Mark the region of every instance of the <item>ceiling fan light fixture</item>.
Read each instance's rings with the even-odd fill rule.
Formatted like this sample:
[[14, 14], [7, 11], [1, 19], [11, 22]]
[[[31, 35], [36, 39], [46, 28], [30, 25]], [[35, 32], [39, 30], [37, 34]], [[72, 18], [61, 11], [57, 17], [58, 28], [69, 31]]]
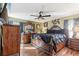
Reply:
[[32, 15], [30, 16], [38, 17], [34, 19], [45, 19], [45, 17], [51, 17], [51, 15], [43, 15], [43, 11], [40, 11], [38, 14], [40, 15]]

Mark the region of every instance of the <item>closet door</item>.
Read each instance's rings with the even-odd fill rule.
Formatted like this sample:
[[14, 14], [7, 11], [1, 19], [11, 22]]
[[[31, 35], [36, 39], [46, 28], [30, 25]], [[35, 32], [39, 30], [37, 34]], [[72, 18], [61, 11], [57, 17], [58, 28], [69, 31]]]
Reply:
[[21, 52], [20, 51], [20, 33], [19, 26], [9, 25], [3, 25], [3, 55], [11, 55], [17, 53]]

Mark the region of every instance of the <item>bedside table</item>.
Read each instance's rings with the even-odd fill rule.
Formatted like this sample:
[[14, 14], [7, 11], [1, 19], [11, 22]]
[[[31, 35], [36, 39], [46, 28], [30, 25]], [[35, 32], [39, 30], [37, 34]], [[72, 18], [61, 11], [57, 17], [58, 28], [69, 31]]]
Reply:
[[79, 39], [70, 39], [68, 42], [68, 47], [75, 50], [79, 50]]

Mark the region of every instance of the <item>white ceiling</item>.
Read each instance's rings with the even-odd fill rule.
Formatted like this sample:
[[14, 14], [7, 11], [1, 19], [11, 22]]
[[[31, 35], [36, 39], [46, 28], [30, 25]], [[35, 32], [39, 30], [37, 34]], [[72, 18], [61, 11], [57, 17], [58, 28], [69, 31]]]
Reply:
[[35, 18], [29, 15], [34, 14], [39, 14], [37, 13], [41, 10], [49, 12], [49, 13], [46, 14], [51, 14], [52, 15], [51, 19], [56, 18], [58, 18], [71, 15], [76, 14], [78, 14], [79, 12], [79, 3], [11, 3], [13, 4], [9, 4], [9, 14], [8, 15], [12, 17], [22, 18], [23, 19], [27, 19], [25, 20], [29, 19], [30, 20]]

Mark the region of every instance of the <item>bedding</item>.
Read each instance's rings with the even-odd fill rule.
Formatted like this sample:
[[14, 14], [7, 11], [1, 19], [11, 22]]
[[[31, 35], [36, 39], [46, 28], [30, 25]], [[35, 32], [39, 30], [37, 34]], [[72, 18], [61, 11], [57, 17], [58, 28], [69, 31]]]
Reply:
[[[61, 27], [55, 26], [53, 27], [49, 30], [47, 30], [47, 33], [43, 33], [37, 34], [37, 33], [32, 35], [32, 38], [35, 39], [36, 37], [40, 37], [41, 41], [43, 45], [41, 45], [43, 47], [45, 44], [48, 44], [48, 46], [51, 45], [51, 46], [54, 50], [55, 52], [63, 48], [65, 44], [66, 40], [66, 36], [64, 32], [64, 29], [59, 28]], [[40, 45], [39, 42], [37, 45]], [[54, 27], [55, 27], [55, 28], [54, 29]], [[56, 27], [57, 27], [57, 28], [56, 29]]]

